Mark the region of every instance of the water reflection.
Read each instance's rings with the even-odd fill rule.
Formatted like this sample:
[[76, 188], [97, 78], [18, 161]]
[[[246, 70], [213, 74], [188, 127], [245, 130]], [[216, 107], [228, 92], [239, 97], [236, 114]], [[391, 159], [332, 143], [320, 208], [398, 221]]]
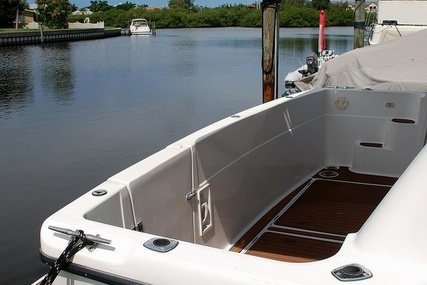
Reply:
[[32, 75], [31, 64], [31, 59], [28, 54], [26, 48], [22, 47], [1, 47], [0, 68], [0, 119], [5, 118], [10, 118], [15, 111], [21, 110], [34, 103], [34, 99], [32, 93], [32, 88], [31, 79]]
[[[65, 42], [59, 43], [52, 43], [41, 46], [24, 46], [0, 47], [1, 52], [0, 63], [0, 119], [8, 119], [12, 118], [14, 113], [25, 110], [35, 104], [36, 99], [35, 97], [40, 95], [45, 96], [60, 104], [68, 103], [73, 100], [75, 76], [74, 74], [72, 52], [69, 43]], [[41, 79], [41, 84], [37, 84], [39, 76]]]
[[41, 59], [42, 84], [47, 94], [53, 94], [54, 98], [57, 102], [67, 103], [73, 99], [74, 80], [74, 76], [70, 46], [68, 42], [60, 42], [47, 45], [44, 46], [41, 54], [42, 60]]
[[309, 51], [317, 51], [317, 39], [309, 38], [282, 38], [279, 43], [279, 48], [284, 50], [287, 51], [294, 51], [298, 53], [303, 53]]
[[175, 57], [169, 61], [171, 64], [172, 68], [177, 76], [181, 76], [190, 77], [194, 76], [197, 72], [197, 64], [195, 64], [194, 55], [195, 51], [197, 48], [197, 43], [193, 36], [190, 35], [183, 40], [182, 38], [174, 38], [174, 44], [177, 50], [176, 52], [180, 54], [178, 58], [174, 53], [171, 57]]

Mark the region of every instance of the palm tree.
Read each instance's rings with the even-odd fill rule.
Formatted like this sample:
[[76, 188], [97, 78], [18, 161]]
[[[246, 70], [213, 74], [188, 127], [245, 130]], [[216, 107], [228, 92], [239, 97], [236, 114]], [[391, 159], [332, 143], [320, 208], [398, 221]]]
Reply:
[[18, 29], [19, 25], [19, 13], [20, 9], [24, 9], [29, 6], [28, 5], [26, 1], [27, 0], [8, 0], [9, 3], [11, 7], [15, 6], [16, 8], [15, 26], [15, 29]]

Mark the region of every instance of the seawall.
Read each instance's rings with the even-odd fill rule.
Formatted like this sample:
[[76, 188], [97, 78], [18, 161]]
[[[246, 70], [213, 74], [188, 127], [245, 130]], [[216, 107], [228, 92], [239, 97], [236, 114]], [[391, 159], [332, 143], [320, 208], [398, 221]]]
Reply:
[[123, 35], [120, 28], [114, 29], [109, 29], [107, 30], [100, 28], [97, 29], [89, 29], [45, 30], [41, 33], [40, 31], [23, 31], [16, 32], [0, 33], [0, 46], [11, 45], [39, 44], [44, 43], [51, 42], [68, 41], [87, 40], [119, 36]]

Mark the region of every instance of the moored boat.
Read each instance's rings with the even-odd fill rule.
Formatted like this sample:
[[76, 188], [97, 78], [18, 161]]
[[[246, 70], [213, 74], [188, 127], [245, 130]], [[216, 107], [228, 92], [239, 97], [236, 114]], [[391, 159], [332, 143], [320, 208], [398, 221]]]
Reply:
[[[354, 90], [333, 88], [312, 90], [269, 102], [231, 116], [198, 131], [113, 176], [48, 218], [41, 227], [41, 254], [44, 261], [52, 266], [54, 272], [61, 270], [54, 284], [215, 284], [339, 284], [343, 281], [365, 280], [370, 284], [424, 284], [427, 278], [418, 272], [427, 266], [426, 251], [427, 229], [421, 226], [427, 216], [427, 193], [424, 188], [424, 172], [427, 166], [426, 132], [427, 120], [427, 100], [425, 92]], [[70, 257], [63, 268], [53, 263], [67, 247], [70, 252], [63, 255]]]
[[323, 64], [333, 59], [337, 56], [334, 50], [327, 50], [326, 47], [325, 27], [326, 25], [326, 13], [322, 10], [319, 16], [319, 25], [318, 48], [318, 54], [313, 52], [306, 57], [306, 63], [299, 68], [287, 74], [284, 79], [284, 82], [286, 90], [285, 95], [296, 93], [300, 91], [295, 85], [295, 82], [300, 81], [307, 78], [312, 78], [319, 70]]
[[367, 27], [369, 32], [367, 42], [371, 45], [373, 45], [402, 37], [427, 28], [427, 21], [424, 15], [427, 13], [427, 1], [387, 0], [381, 0], [378, 2], [377, 17], [376, 21], [373, 25], [373, 27]]
[[152, 31], [146, 19], [133, 19], [130, 25], [130, 31], [131, 35], [151, 35], [152, 33]]
[[[427, 164], [426, 134], [427, 130], [427, 97], [421, 85], [405, 81], [405, 90], [345, 88], [316, 88], [269, 102], [230, 116], [183, 138], [111, 177], [49, 217], [42, 225], [40, 235], [40, 251], [43, 261], [53, 267], [37, 284], [308, 284], [340, 284], [357, 281], [361, 284], [426, 284], [427, 277], [419, 273], [427, 267], [427, 229], [422, 226], [427, 216], [427, 194], [423, 177]], [[406, 67], [418, 66], [419, 54], [400, 58], [407, 63]], [[414, 68], [412, 74], [420, 82], [425, 81]]]
[[[295, 82], [298, 90], [307, 90], [316, 87], [321, 87], [334, 86], [334, 87], [382, 90], [399, 90], [422, 91], [427, 90], [427, 55], [424, 48], [427, 43], [427, 28], [415, 33], [376, 45], [369, 46], [350, 51], [327, 63], [317, 72], [315, 76]], [[402, 51], [402, 46], [405, 46], [405, 51]]]

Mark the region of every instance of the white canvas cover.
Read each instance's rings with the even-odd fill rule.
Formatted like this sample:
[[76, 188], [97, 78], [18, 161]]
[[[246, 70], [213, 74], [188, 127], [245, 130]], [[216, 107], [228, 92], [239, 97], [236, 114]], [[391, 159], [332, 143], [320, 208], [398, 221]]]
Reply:
[[304, 91], [315, 87], [325, 87], [329, 86], [363, 88], [371, 88], [377, 90], [397, 90], [420, 91], [427, 91], [427, 30], [423, 30], [397, 39], [372, 46], [356, 49], [346, 53], [324, 64], [315, 76], [295, 83], [297, 87]]

